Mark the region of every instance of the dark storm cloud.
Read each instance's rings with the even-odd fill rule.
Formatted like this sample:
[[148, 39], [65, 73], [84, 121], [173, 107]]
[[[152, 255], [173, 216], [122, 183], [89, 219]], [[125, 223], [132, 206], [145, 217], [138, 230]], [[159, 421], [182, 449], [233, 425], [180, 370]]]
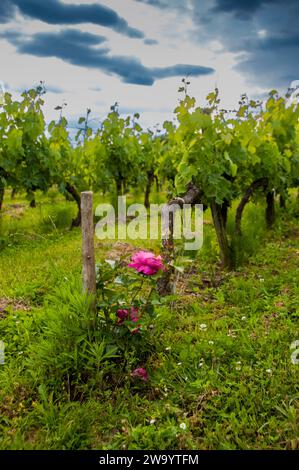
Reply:
[[299, 34], [286, 33], [270, 36], [259, 40], [253, 39], [246, 41], [249, 53], [247, 58], [240, 62], [237, 67], [240, 71], [250, 76], [252, 81], [254, 81], [258, 84], [263, 84], [270, 88], [282, 88], [286, 90], [292, 80], [299, 78], [299, 68], [298, 64], [299, 50]]
[[19, 33], [2, 34], [9, 42], [16, 46], [18, 52], [22, 54], [28, 54], [40, 57], [55, 57], [77, 66], [99, 69], [109, 74], [113, 74], [119, 76], [124, 82], [133, 84], [144, 85], [152, 85], [156, 79], [178, 76], [199, 76], [213, 73], [213, 69], [207, 67], [191, 65], [175, 65], [170, 67], [152, 68], [145, 67], [140, 61], [132, 57], [118, 56], [113, 56], [109, 55], [109, 49], [105, 48], [93, 47], [101, 45], [106, 39], [102, 36], [98, 36], [90, 33], [86, 33], [76, 30], [66, 30], [54, 33], [37, 33], [29, 38]]
[[251, 39], [252, 38], [246, 39], [242, 42], [243, 47], [249, 51], [262, 52], [269, 52], [283, 50], [288, 49], [290, 53], [293, 48], [298, 49], [299, 45], [299, 33], [289, 34], [285, 34], [284, 33], [271, 36]]
[[11, 19], [14, 15], [14, 10], [15, 10], [14, 6], [11, 1], [12, 0], [1, 0], [0, 7], [0, 24], [2, 23], [6, 23], [11, 20]]
[[15, 6], [25, 16], [30, 18], [39, 20], [49, 24], [59, 25], [63, 24], [70, 25], [86, 23], [90, 23], [110, 28], [120, 33], [133, 38], [144, 38], [143, 32], [137, 29], [130, 27], [126, 21], [122, 18], [112, 9], [103, 5], [97, 3], [83, 4], [65, 4], [58, 0], [0, 0], [0, 21], [12, 19], [15, 12]]
[[[287, 88], [291, 80], [299, 79], [299, 43], [298, 38], [299, 0], [239, 0], [191, 0], [183, 4], [189, 6], [184, 13], [189, 14], [194, 24], [194, 28], [190, 33], [190, 39], [203, 47], [211, 40], [217, 40], [224, 46], [224, 50], [237, 53], [241, 53], [236, 67], [246, 78], [252, 84], [263, 87], [272, 88]], [[177, 1], [172, 0], [136, 0], [140, 2], [171, 9], [178, 9]]]
[[258, 9], [264, 5], [269, 4], [281, 3], [281, 0], [222, 0], [216, 0], [215, 6], [212, 11], [219, 12], [225, 12], [234, 13], [237, 17], [245, 19], [253, 15]]
[[[281, 0], [255, 0], [251, 2], [238, 2], [231, 0], [218, 0], [218, 7], [222, 4], [222, 9], [227, 12], [222, 22], [228, 22], [228, 26], [218, 24], [221, 32], [223, 43], [232, 51], [246, 53], [246, 57], [239, 62], [236, 68], [246, 75], [249, 81], [257, 85], [272, 88], [287, 88], [291, 81], [299, 77], [299, 67], [298, 63], [299, 51], [299, 36], [298, 32], [299, 2], [295, 0], [289, 0], [287, 4]], [[218, 16], [214, 14], [214, 18]]]

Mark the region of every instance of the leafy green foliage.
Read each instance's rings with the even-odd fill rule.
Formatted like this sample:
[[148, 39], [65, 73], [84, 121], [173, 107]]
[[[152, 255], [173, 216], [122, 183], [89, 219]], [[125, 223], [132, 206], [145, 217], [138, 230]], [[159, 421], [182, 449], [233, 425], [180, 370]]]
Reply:
[[[0, 120], [0, 208], [2, 204], [5, 185], [26, 191], [29, 199], [33, 199], [35, 190], [47, 191], [55, 184], [63, 194], [74, 199], [78, 207], [78, 214], [72, 225], [80, 225], [80, 192], [89, 189], [111, 194], [114, 201], [116, 196], [127, 193], [131, 189], [144, 188], [145, 204], [149, 208], [150, 191], [154, 182], [167, 188], [170, 195], [185, 193], [191, 182], [201, 190], [201, 202], [212, 209], [214, 225], [217, 233], [223, 265], [229, 268], [233, 267], [232, 256], [232, 247], [226, 231], [227, 212], [237, 200], [241, 201], [235, 215], [236, 237], [240, 236], [243, 209], [250, 199], [267, 198], [266, 220], [269, 228], [273, 225], [275, 217], [275, 194], [281, 194], [283, 203], [287, 198], [289, 189], [299, 185], [299, 105], [288, 103], [288, 96], [282, 97], [273, 89], [264, 107], [260, 102], [248, 99], [246, 95], [241, 96], [238, 109], [230, 112], [220, 108], [219, 89], [209, 93], [204, 106], [197, 106], [195, 98], [188, 96], [188, 82], [184, 79], [179, 91], [183, 96], [175, 110], [176, 122], [165, 121], [162, 132], [144, 131], [139, 122], [140, 115], [122, 117], [116, 102], [95, 133], [90, 124], [90, 108], [78, 121], [79, 130], [75, 142], [71, 141], [67, 119], [63, 116], [64, 104], [56, 108], [60, 114], [58, 121], [52, 121], [47, 128], [42, 110], [44, 89], [42, 85], [22, 94], [22, 101], [13, 101], [10, 95], [6, 94]], [[243, 244], [235, 242], [235, 247]]]
[[52, 185], [48, 163], [51, 159], [50, 152], [47, 139], [45, 134], [46, 126], [42, 110], [44, 102], [42, 98], [43, 90], [37, 89], [22, 93], [22, 101], [13, 101], [11, 95], [6, 93], [2, 112], [0, 114], [0, 166], [2, 175], [3, 183], [8, 184], [16, 188], [23, 188], [31, 195], [37, 188], [45, 191]]

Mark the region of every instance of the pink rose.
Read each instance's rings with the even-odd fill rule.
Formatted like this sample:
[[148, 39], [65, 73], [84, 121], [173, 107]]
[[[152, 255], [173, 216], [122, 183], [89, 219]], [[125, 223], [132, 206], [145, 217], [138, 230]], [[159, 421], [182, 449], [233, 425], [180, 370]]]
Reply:
[[144, 381], [147, 381], [149, 377], [147, 371], [143, 368], [136, 368], [131, 374], [132, 377], [136, 377]]
[[151, 276], [155, 274], [160, 270], [164, 270], [165, 268], [163, 264], [161, 256], [157, 256], [150, 252], [140, 251], [132, 256], [132, 262], [127, 266], [130, 267], [135, 268], [138, 272], [143, 274], [147, 276]]
[[128, 310], [124, 309], [120, 309], [118, 310], [117, 311], [118, 323], [121, 324], [123, 324], [126, 319], [127, 321], [129, 314]]
[[[130, 311], [126, 309], [121, 309], [117, 310], [118, 324], [121, 325], [126, 321], [130, 320], [131, 322], [136, 323], [139, 321], [138, 308], [132, 306]], [[135, 334], [139, 332], [141, 328], [141, 325], [137, 325], [130, 333]]]

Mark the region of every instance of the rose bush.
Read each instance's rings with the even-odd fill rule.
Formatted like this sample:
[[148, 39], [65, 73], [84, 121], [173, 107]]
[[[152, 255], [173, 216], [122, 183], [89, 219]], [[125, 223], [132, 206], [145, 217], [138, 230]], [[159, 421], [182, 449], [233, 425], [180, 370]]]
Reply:
[[155, 311], [155, 307], [160, 304], [160, 298], [156, 289], [158, 277], [165, 269], [161, 256], [145, 251], [139, 251], [132, 256], [131, 262], [125, 265], [121, 260], [117, 262], [108, 260], [97, 265], [97, 312], [95, 320], [95, 328], [105, 329], [110, 338], [111, 346], [116, 347], [122, 360], [128, 368], [128, 372], [132, 378], [138, 378], [144, 381], [148, 381], [148, 374], [144, 368], [140, 367], [140, 363], [145, 364], [148, 355], [152, 352], [154, 342], [152, 337]]

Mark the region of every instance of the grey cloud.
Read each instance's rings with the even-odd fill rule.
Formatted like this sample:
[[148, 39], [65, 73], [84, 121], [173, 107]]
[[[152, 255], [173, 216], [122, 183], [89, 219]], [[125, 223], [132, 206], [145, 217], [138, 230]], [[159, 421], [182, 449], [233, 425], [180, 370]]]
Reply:
[[247, 19], [252, 16], [262, 7], [267, 4], [277, 4], [282, 0], [221, 0], [216, 0], [215, 6], [212, 10], [215, 12], [220, 12], [233, 13], [237, 17], [241, 19]]
[[16, 7], [25, 16], [42, 21], [49, 24], [62, 25], [60, 24], [70, 25], [86, 23], [90, 23], [110, 28], [120, 33], [133, 38], [144, 38], [143, 32], [135, 28], [130, 27], [126, 21], [122, 18], [112, 9], [98, 3], [82, 4], [66, 4], [58, 0], [1, 0], [0, 13], [0, 23], [4, 18], [6, 23], [9, 18], [13, 19]]
[[236, 67], [250, 83], [263, 87], [287, 89], [290, 81], [299, 77], [299, 67], [298, 63], [299, 51], [299, 36], [298, 32], [299, 2], [295, 0], [290, 0], [287, 4], [282, 0], [247, 0], [243, 1], [231, 0], [217, 0], [211, 8], [210, 2], [201, 3], [201, 8], [195, 0], [193, 0], [193, 19], [195, 27], [193, 38], [199, 42], [217, 39], [223, 44], [226, 50], [245, 54], [245, 57], [241, 55]]
[[0, 24], [9, 22], [14, 15], [15, 10], [14, 6], [11, 1], [12, 0], [1, 0], [0, 7]]
[[184, 0], [186, 1], [178, 0], [135, 0], [140, 3], [141, 3], [162, 9], [174, 9], [182, 11], [186, 11], [190, 10], [190, 4], [189, 6], [190, 0]]
[[[298, 32], [299, 4], [298, 0], [244, 0], [191, 0], [187, 2], [180, 2], [185, 6], [189, 4], [185, 9], [185, 13], [190, 15], [194, 25], [193, 29], [190, 33], [190, 39], [194, 42], [201, 45], [207, 44], [212, 40], [217, 40], [223, 45], [225, 50], [241, 54], [236, 67], [246, 78], [248, 82], [262, 87], [287, 88], [290, 80], [299, 79], [299, 36]], [[177, 3], [172, 0], [137, 0], [137, 1], [161, 8], [178, 9]]]
[[11, 43], [15, 45], [19, 53], [32, 55], [40, 57], [55, 57], [77, 66], [95, 68], [107, 73], [119, 76], [124, 82], [133, 84], [144, 85], [152, 85], [155, 80], [169, 77], [190, 75], [188, 76], [198, 76], [214, 73], [212, 68], [202, 66], [177, 64], [171, 67], [149, 68], [143, 65], [140, 61], [133, 57], [119, 56], [113, 56], [109, 54], [109, 49], [100, 47], [105, 40], [104, 36], [98, 36], [90, 33], [86, 33], [75, 30], [67, 30], [54, 33], [37, 33], [29, 38], [23, 36], [19, 33], [11, 33], [5, 38]]
[[137, 0], [138, 2], [147, 4], [155, 7], [166, 8], [168, 7], [167, 2], [168, 1], [158, 0]]
[[144, 44], [149, 45], [157, 45], [158, 43], [158, 41], [154, 39], [145, 39], [144, 42]]

